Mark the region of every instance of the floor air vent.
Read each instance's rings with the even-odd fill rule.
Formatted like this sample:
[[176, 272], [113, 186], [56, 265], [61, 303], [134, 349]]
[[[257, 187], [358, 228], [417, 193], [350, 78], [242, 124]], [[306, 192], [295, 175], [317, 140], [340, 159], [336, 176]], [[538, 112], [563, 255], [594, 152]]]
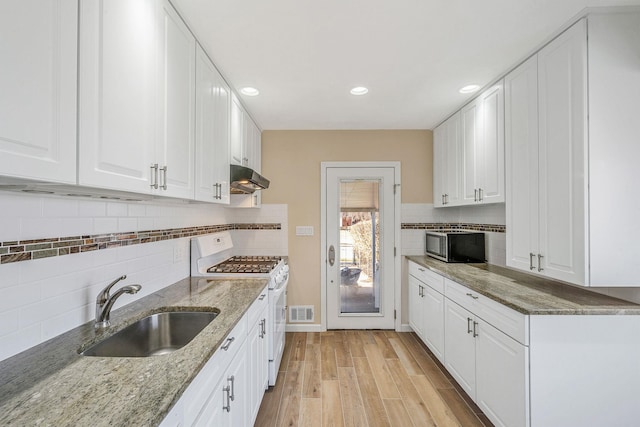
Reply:
[[314, 306], [309, 305], [305, 306], [289, 306], [289, 322], [314, 322]]

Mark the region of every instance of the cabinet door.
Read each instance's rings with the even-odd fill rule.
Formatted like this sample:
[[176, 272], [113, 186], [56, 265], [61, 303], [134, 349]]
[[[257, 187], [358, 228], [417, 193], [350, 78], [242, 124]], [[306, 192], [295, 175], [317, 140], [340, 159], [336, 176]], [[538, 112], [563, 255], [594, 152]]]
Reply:
[[446, 170], [446, 145], [448, 129], [447, 122], [445, 122], [434, 129], [433, 134], [433, 197], [434, 207], [441, 207], [445, 205]]
[[444, 296], [429, 286], [424, 286], [423, 308], [424, 314], [424, 340], [427, 345], [442, 363], [444, 360]]
[[476, 402], [486, 415], [496, 426], [513, 427], [523, 427], [529, 425], [528, 404], [528, 375], [528, 348], [519, 343], [480, 319], [477, 327], [476, 348]]
[[424, 294], [424, 290], [425, 286], [417, 279], [410, 275], [409, 278], [409, 323], [413, 330], [424, 340], [424, 312], [423, 308]]
[[161, 136], [159, 124], [163, 105], [159, 96], [158, 72], [159, 68], [160, 10], [161, 3], [156, 0], [112, 0], [108, 1], [84, 0], [80, 2], [79, 95], [79, 183], [83, 185], [144, 193], [150, 191], [150, 180], [156, 143]]
[[2, 43], [2, 75], [0, 82], [0, 175], [75, 184], [76, 180], [77, 49], [78, 13], [78, 2], [73, 0], [54, 0], [45, 2], [30, 0], [26, 1], [5, 1], [0, 6], [0, 39]]
[[506, 261], [508, 266], [528, 271], [534, 267], [535, 256], [538, 252], [538, 92], [537, 55], [533, 57], [505, 77], [505, 123], [506, 155]]
[[504, 187], [504, 93], [502, 80], [480, 95], [478, 99], [479, 107], [479, 115], [477, 149], [475, 153], [476, 157], [475, 174], [478, 191], [478, 202], [491, 203], [505, 202]]
[[223, 423], [223, 425], [228, 425], [232, 427], [249, 425], [248, 420], [249, 413], [248, 410], [249, 391], [247, 373], [247, 351], [245, 346], [238, 353], [233, 360], [227, 373], [227, 379], [231, 386], [231, 410], [225, 414], [228, 419], [228, 423]]
[[476, 395], [475, 380], [476, 369], [475, 368], [475, 341], [473, 335], [474, 319], [471, 313], [457, 304], [445, 297], [445, 366], [451, 374], [470, 397], [475, 400]]
[[461, 124], [461, 114], [457, 113], [447, 120], [447, 126], [448, 128], [446, 141], [445, 174], [444, 180], [445, 198], [446, 205], [454, 206], [460, 204], [462, 196], [462, 170], [463, 142], [460, 128]]
[[446, 121], [434, 130], [434, 205], [437, 207], [449, 205], [456, 205], [460, 203], [461, 193], [462, 138], [460, 132], [460, 113], [456, 113]]
[[585, 284], [586, 225], [585, 220], [587, 209], [587, 180], [585, 176], [587, 160], [586, 139], [586, 113], [587, 55], [586, 22], [583, 18], [540, 51], [538, 55], [539, 97], [539, 118], [540, 122], [539, 149], [540, 253], [541, 257], [539, 268], [544, 275], [576, 284]]
[[245, 132], [245, 123], [244, 125], [245, 115], [244, 110], [236, 96], [232, 94], [231, 99], [230, 135], [231, 163], [239, 165], [246, 165], [244, 160], [245, 156], [244, 150], [246, 137]]
[[262, 311], [257, 321], [249, 331], [248, 344], [248, 373], [247, 377], [248, 383], [248, 388], [247, 411], [249, 415], [249, 425], [253, 425], [257, 416], [265, 390], [268, 386], [268, 345], [266, 333], [266, 327], [267, 307]]
[[479, 128], [478, 114], [479, 106], [477, 101], [475, 101], [464, 107], [461, 111], [462, 153], [462, 204], [469, 204], [477, 203], [478, 199], [478, 189], [476, 185], [476, 152], [478, 148]]
[[197, 81], [196, 94], [196, 185], [195, 200], [229, 204], [229, 128], [230, 106], [230, 89], [202, 48], [198, 45], [196, 57], [196, 77]]
[[163, 138], [160, 138], [156, 151], [156, 161], [162, 169], [159, 175], [160, 183], [158, 194], [175, 197], [194, 198], [194, 159], [195, 137], [195, 38], [168, 1], [163, 0], [162, 31], [164, 35], [161, 44], [161, 55], [162, 59], [161, 78], [164, 104], [163, 119]]

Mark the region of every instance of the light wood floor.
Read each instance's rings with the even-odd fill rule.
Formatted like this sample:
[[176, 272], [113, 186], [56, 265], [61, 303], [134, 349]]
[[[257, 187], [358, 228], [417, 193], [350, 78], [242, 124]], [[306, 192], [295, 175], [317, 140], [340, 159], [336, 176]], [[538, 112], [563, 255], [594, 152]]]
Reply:
[[483, 413], [459, 387], [415, 334], [389, 331], [330, 331], [322, 333], [287, 333], [285, 350], [276, 386], [266, 391], [255, 426], [417, 426], [469, 426], [493, 426]]

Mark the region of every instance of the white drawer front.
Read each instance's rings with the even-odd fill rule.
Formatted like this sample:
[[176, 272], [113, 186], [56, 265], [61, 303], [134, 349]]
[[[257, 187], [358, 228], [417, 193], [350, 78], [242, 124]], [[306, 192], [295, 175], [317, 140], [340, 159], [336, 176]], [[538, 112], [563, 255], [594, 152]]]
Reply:
[[421, 266], [415, 262], [409, 261], [409, 274], [413, 276], [431, 287], [435, 290], [441, 293], [444, 293], [444, 277], [425, 267]]
[[248, 326], [250, 327], [256, 323], [262, 312], [268, 305], [268, 289], [265, 285], [265, 287], [249, 309], [247, 313], [248, 321]]
[[504, 333], [522, 344], [527, 345], [529, 341], [528, 332], [528, 316], [518, 312], [451, 280], [445, 278], [445, 296], [463, 307]]

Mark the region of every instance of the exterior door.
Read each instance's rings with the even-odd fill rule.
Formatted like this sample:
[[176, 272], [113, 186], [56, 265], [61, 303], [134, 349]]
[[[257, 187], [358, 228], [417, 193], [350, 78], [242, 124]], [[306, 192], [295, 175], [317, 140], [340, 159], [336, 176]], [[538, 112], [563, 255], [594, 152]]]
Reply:
[[393, 329], [395, 324], [394, 318], [395, 236], [395, 199], [394, 195], [395, 167], [326, 167], [326, 220], [325, 227], [327, 252], [323, 255], [326, 262], [326, 287], [327, 329]]

